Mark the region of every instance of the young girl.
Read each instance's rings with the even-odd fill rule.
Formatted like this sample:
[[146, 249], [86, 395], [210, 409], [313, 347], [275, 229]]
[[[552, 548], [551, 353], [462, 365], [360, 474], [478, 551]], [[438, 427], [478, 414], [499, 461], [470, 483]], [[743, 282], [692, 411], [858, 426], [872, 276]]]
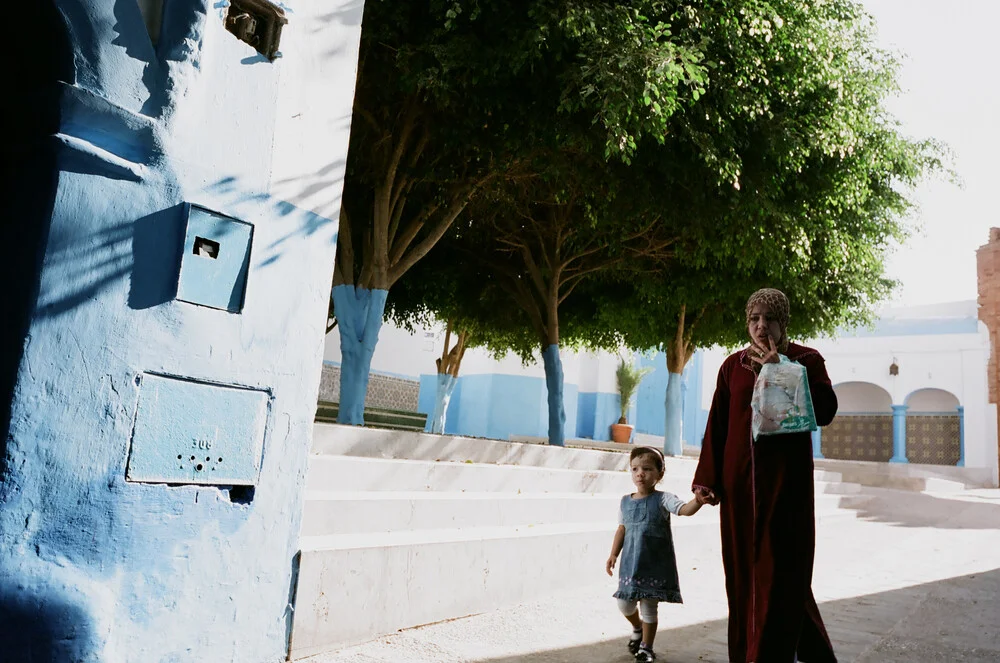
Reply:
[[631, 477], [636, 487], [636, 493], [622, 497], [618, 518], [618, 526], [606, 567], [607, 574], [611, 575], [620, 552], [622, 557], [619, 569], [619, 588], [615, 595], [620, 609], [634, 628], [627, 647], [639, 663], [647, 663], [657, 659], [652, 649], [657, 627], [657, 608], [660, 601], [682, 603], [670, 526], [670, 513], [682, 516], [694, 515], [702, 506], [695, 498], [686, 503], [674, 494], [659, 491], [654, 488], [664, 475], [664, 461], [662, 453], [651, 447], [637, 447], [630, 454]]

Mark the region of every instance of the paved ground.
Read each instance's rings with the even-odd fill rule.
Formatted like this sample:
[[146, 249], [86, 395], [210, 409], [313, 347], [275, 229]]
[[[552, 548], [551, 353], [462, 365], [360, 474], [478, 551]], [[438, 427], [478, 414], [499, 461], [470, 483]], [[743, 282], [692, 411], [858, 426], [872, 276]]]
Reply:
[[[947, 496], [868, 489], [874, 498], [864, 506], [824, 520], [819, 524], [814, 589], [841, 663], [1000, 663], [1000, 490], [982, 490]], [[310, 663], [370, 663], [388, 661], [411, 663], [627, 663], [632, 660], [623, 647], [628, 630], [611, 597], [615, 584], [595, 568], [592, 584], [494, 612], [409, 630], [356, 647], [306, 660]], [[725, 635], [726, 608], [716, 523], [683, 528], [676, 535], [685, 605], [661, 605], [657, 649], [660, 660], [670, 663], [727, 662]]]

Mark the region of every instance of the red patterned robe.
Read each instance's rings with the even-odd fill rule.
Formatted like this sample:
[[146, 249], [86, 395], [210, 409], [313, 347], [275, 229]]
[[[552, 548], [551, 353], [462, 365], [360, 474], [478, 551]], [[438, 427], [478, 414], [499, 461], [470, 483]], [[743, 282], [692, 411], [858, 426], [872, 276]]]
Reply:
[[[802, 663], [837, 663], [811, 589], [815, 542], [813, 459], [810, 433], [765, 436], [755, 443], [751, 442], [751, 398], [756, 375], [745, 349], [726, 358], [720, 370], [693, 486], [709, 488], [720, 498], [722, 551], [729, 607], [728, 645], [730, 663], [792, 663], [796, 654]], [[818, 425], [829, 425], [836, 413], [838, 404], [821, 355], [815, 350], [792, 343], [785, 354], [806, 367]]]

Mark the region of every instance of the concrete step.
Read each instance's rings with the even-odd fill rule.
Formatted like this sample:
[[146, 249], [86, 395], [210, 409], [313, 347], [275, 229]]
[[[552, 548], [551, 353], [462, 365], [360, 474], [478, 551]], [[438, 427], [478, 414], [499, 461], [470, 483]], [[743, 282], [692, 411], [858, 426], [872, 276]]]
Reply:
[[614, 523], [621, 496], [609, 493], [596, 495], [586, 494], [539, 493], [517, 494], [496, 493], [386, 492], [363, 494], [352, 492], [311, 492], [306, 495], [301, 536], [312, 536], [490, 526], [522, 526], [557, 523], [590, 522]]
[[310, 459], [306, 490], [373, 491], [518, 492], [534, 492], [616, 493], [620, 495], [633, 489], [629, 474], [621, 471], [586, 471], [541, 467], [405, 460], [389, 460], [313, 454]]
[[816, 495], [824, 494], [839, 495], [855, 495], [863, 492], [863, 487], [859, 484], [840, 482], [817, 482], [815, 488]]
[[[456, 530], [487, 527], [519, 527], [569, 523], [598, 523], [613, 530], [621, 496], [613, 494], [586, 495], [570, 494], [437, 493], [433, 492], [386, 492], [367, 494], [332, 492], [311, 492], [306, 495], [301, 535], [307, 537], [366, 534], [423, 530]], [[844, 501], [851, 499], [849, 506], [856, 507], [864, 497], [821, 493], [816, 495], [815, 506], [817, 516], [833, 513], [849, 505]], [[693, 518], [673, 518], [674, 527], [707, 519], [717, 519], [717, 509], [705, 508]]]
[[439, 531], [336, 537], [305, 538], [300, 559], [296, 605], [291, 638], [290, 658], [300, 658], [418, 625], [475, 614], [538, 597], [556, 589], [577, 585], [581, 578], [592, 578], [602, 573], [612, 534], [605, 523], [583, 529], [578, 525], [555, 525], [527, 528], [476, 528], [465, 531]]
[[816, 463], [817, 467], [841, 472], [847, 481], [859, 483], [866, 486], [919, 492], [923, 491], [936, 492], [956, 492], [970, 487], [993, 486], [992, 471], [988, 469], [904, 463], [888, 463], [823, 459], [817, 459]]
[[[365, 426], [381, 429], [386, 429], [415, 432], [423, 432], [426, 424], [426, 415], [421, 413], [380, 408], [365, 408], [364, 413]], [[330, 424], [336, 423], [339, 412], [339, 403], [319, 400], [315, 417], [315, 421]]]
[[[316, 424], [314, 428], [312, 453], [319, 454], [388, 459], [487, 463], [584, 470], [627, 470], [629, 458], [621, 453], [558, 447], [548, 445], [520, 443], [432, 434], [416, 434], [330, 424]], [[689, 467], [683, 463], [677, 467]]]
[[[471, 462], [443, 462], [371, 458], [314, 454], [310, 458], [307, 491], [413, 491], [543, 493], [611, 493], [621, 495], [634, 490], [630, 477], [625, 471], [584, 470], [516, 465], [496, 465]], [[668, 466], [668, 473], [661, 483], [662, 488], [684, 496], [689, 493], [694, 467]], [[834, 484], [840, 479], [837, 473], [818, 471], [814, 474], [819, 482]]]
[[[304, 531], [319, 533], [324, 525], [331, 534], [302, 536], [290, 656], [297, 659], [364, 641], [402, 629], [473, 614], [532, 599], [557, 589], [571, 587], [602, 572], [615, 527], [614, 503], [607, 495], [576, 499], [576, 503], [596, 507], [587, 522], [526, 523], [510, 524], [529, 513], [520, 507], [546, 503], [553, 511], [559, 505], [572, 509], [570, 496], [503, 497], [510, 504], [520, 505], [511, 513], [500, 507], [492, 513], [509, 524], [495, 525], [496, 519], [482, 518], [482, 503], [501, 502], [499, 495], [451, 495], [384, 493], [373, 498], [400, 501], [397, 511], [414, 510], [397, 524], [411, 526], [440, 519], [468, 517], [467, 508], [475, 509], [475, 526], [385, 531], [385, 519], [378, 519], [378, 531], [363, 532], [365, 513], [362, 503], [373, 495], [351, 500], [341, 493], [310, 494], [308, 506], [345, 516], [304, 524]], [[675, 537], [693, 540], [717, 535], [719, 509], [705, 508], [697, 516], [671, 519]], [[837, 519], [857, 516], [846, 504], [858, 509], [868, 497], [820, 494], [816, 497], [817, 527]], [[459, 509], [448, 516], [440, 515], [451, 509]]]

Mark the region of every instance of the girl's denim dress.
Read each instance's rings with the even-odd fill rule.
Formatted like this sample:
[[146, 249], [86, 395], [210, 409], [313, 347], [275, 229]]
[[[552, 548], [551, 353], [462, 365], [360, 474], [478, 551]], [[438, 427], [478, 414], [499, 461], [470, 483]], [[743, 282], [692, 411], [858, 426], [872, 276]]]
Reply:
[[663, 492], [654, 491], [645, 498], [634, 499], [629, 495], [622, 496], [621, 507], [625, 529], [625, 538], [619, 564], [619, 588], [613, 597], [628, 600], [647, 599], [675, 603], [682, 603], [669, 518], [661, 508]]

